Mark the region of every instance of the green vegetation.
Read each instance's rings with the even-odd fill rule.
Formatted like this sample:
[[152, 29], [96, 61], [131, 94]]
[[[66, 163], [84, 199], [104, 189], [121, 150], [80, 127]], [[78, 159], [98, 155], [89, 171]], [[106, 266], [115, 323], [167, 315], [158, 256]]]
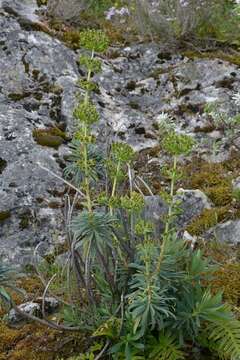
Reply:
[[0, 223], [7, 219], [9, 219], [11, 216], [11, 212], [8, 210], [4, 211], [0, 211]]
[[[71, 154], [64, 174], [72, 189], [67, 198], [66, 220], [67, 243], [63, 245], [68, 255], [63, 266], [54, 264], [55, 256], [46, 257], [38, 269], [46, 280], [45, 295], [49, 290], [62, 299], [61, 313], [54, 319], [38, 319], [42, 325], [51, 325], [55, 331], [39, 329], [38, 336], [56, 341], [56, 329], [76, 331], [80, 340], [70, 336], [69, 344], [84, 343], [82, 353], [67, 360], [93, 360], [106, 357], [115, 360], [132, 360], [136, 359], [157, 360], [178, 360], [191, 358], [193, 349], [206, 350], [220, 358], [236, 360], [240, 357], [240, 324], [234, 313], [240, 294], [238, 285], [231, 291], [228, 286], [230, 277], [239, 280], [239, 266], [236, 262], [215, 267], [212, 260], [199, 249], [192, 249], [175, 230], [174, 222], [179, 213], [179, 204], [174, 201], [176, 183], [182, 178], [179, 168], [179, 157], [190, 154], [195, 144], [191, 137], [176, 132], [169, 117], [163, 116], [158, 125], [160, 148], [172, 159], [166, 173], [171, 187], [165, 197], [169, 208], [161, 236], [156, 237], [153, 224], [143, 218], [144, 196], [135, 185], [133, 163], [136, 155], [130, 146], [121, 142], [114, 142], [100, 149], [93, 134], [93, 127], [99, 122], [100, 116], [90, 96], [97, 86], [92, 80], [92, 75], [101, 72], [101, 62], [95, 55], [106, 51], [109, 45], [108, 37], [102, 30], [84, 30], [74, 38], [74, 47], [82, 46], [88, 51], [78, 60], [87, 72], [86, 78], [77, 82], [83, 95], [73, 112], [76, 128], [71, 144]], [[213, 202], [215, 208], [206, 210], [187, 227], [191, 234], [199, 235], [219, 221], [227, 219], [233, 202], [239, 201], [239, 192], [232, 190], [233, 174], [229, 175], [222, 164], [211, 165], [204, 162], [199, 171], [190, 177], [191, 188], [201, 188]], [[38, 144], [57, 148], [69, 138], [59, 128], [33, 129], [33, 137]], [[12, 294], [5, 289], [17, 290], [14, 283], [16, 272], [0, 263], [0, 297], [3, 302], [16, 308]], [[213, 121], [215, 127], [224, 127], [224, 131], [230, 131], [239, 125], [239, 116], [223, 117], [212, 105], [206, 111]], [[0, 330], [6, 333], [0, 341], [0, 346], [19, 341], [17, 333], [8, 331], [4, 323], [0, 323]], [[31, 347], [26, 355], [26, 343], [11, 355], [13, 360], [33, 358], [37, 356]], [[173, 23], [174, 37], [184, 37], [179, 23]], [[206, 24], [201, 23], [193, 30], [204, 37]], [[56, 359], [56, 354], [39, 353], [38, 359]], [[219, 39], [226, 41], [219, 28], [210, 30]], [[99, 2], [97, 11], [102, 11], [107, 3]], [[22, 229], [29, 224], [24, 217], [21, 223]], [[3, 211], [0, 215], [0, 222], [8, 217]], [[59, 360], [66, 354], [59, 351]], [[215, 7], [217, 19], [221, 12]]]
[[[172, 156], [172, 164], [168, 171], [170, 182], [170, 190], [166, 199], [168, 203], [168, 212], [165, 222], [165, 228], [160, 238], [155, 238], [153, 225], [141, 218], [145, 198], [134, 188], [132, 166], [135, 155], [131, 147], [123, 143], [112, 143], [110, 149], [99, 149], [92, 134], [92, 126], [99, 121], [99, 114], [90, 99], [92, 86], [82, 86], [86, 94], [75, 108], [76, 130], [72, 145], [72, 154], [65, 173], [78, 190], [72, 204], [69, 197], [68, 225], [69, 233], [69, 260], [64, 267], [69, 280], [65, 300], [72, 305], [65, 305], [63, 311], [63, 322], [69, 326], [76, 326], [83, 331], [91, 334], [96, 346], [76, 359], [94, 359], [95, 351], [99, 351], [99, 356], [105, 354], [114, 359], [184, 359], [190, 354], [192, 346], [205, 348], [228, 359], [237, 359], [240, 355], [240, 342], [239, 338], [240, 324], [235, 318], [229, 305], [223, 303], [221, 292], [212, 292], [210, 280], [216, 269], [200, 250], [192, 250], [176, 233], [173, 226], [179, 205], [174, 202], [175, 184], [179, 178], [178, 163], [179, 156], [190, 153], [194, 143], [191, 137], [177, 134], [167, 119], [163, 119], [159, 125], [161, 132], [160, 142], [163, 150]], [[95, 52], [94, 43], [98, 38], [98, 51], [105, 51], [108, 44], [103, 33], [88, 32], [82, 34], [84, 45], [91, 50], [90, 56], [80, 60], [87, 69], [87, 82], [89, 82], [93, 71], [100, 71], [100, 64], [94, 57]], [[82, 209], [72, 218], [77, 195], [81, 198]], [[73, 285], [69, 274], [75, 278]], [[215, 179], [210, 185], [216, 186]]]

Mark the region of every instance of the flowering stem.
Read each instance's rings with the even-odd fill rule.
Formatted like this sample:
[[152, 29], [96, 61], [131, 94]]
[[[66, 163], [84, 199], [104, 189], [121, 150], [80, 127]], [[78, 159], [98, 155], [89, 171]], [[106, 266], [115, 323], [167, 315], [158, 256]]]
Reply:
[[[84, 143], [83, 152], [84, 161], [85, 177], [84, 181], [85, 183], [85, 188], [87, 203], [87, 207], [89, 212], [93, 211], [92, 210], [92, 207], [90, 194], [89, 177], [88, 160], [87, 145], [88, 144]], [[84, 129], [84, 136], [86, 139], [87, 135], [87, 127], [85, 124]]]
[[[113, 182], [113, 184], [111, 196], [113, 198], [115, 194], [116, 191], [117, 181], [120, 169], [121, 164], [119, 160], [118, 162], [116, 172]], [[110, 207], [110, 212], [111, 216], [113, 214], [113, 210], [111, 206]]]
[[[87, 83], [89, 83], [89, 80], [90, 82], [92, 71], [90, 66], [88, 69], [87, 79]], [[86, 90], [84, 101], [86, 103], [84, 104], [88, 103], [89, 97], [89, 89]], [[94, 50], [92, 50], [91, 56], [91, 60], [93, 60], [94, 56]]]
[[171, 176], [170, 198], [170, 202], [168, 211], [167, 220], [165, 226], [163, 237], [162, 245], [161, 246], [160, 255], [157, 264], [156, 270], [154, 274], [158, 274], [160, 271], [162, 262], [164, 257], [165, 249], [168, 240], [168, 236], [170, 228], [170, 226], [173, 214], [174, 196], [174, 190], [176, 178], [177, 162], [177, 158], [175, 155], [173, 165]]

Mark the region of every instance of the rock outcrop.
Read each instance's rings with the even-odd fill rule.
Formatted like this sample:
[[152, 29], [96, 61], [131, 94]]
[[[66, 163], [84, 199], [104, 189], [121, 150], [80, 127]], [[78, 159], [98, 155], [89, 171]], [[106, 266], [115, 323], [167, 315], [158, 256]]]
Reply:
[[[0, 197], [0, 254], [4, 259], [23, 264], [30, 262], [34, 247], [42, 242], [49, 249], [52, 244], [64, 241], [63, 195], [66, 189], [64, 184], [39, 166], [39, 163], [61, 177], [65, 165], [64, 157], [68, 152], [68, 134], [74, 127], [72, 113], [79, 89], [75, 82], [84, 71], [78, 68], [77, 61], [80, 51], [74, 51], [42, 30], [41, 21], [36, 12], [37, 6], [34, 0], [0, 0]], [[93, 78], [99, 84], [99, 91], [92, 96], [103, 119], [96, 131], [99, 141], [105, 142], [106, 138], [104, 130], [107, 125], [113, 138], [128, 142], [137, 151], [150, 149], [158, 145], [157, 119], [162, 112], [167, 112], [173, 119], [177, 127], [178, 131], [192, 135], [199, 143], [194, 153], [204, 158], [216, 161], [227, 159], [233, 143], [229, 145], [227, 135], [214, 129], [210, 119], [202, 112], [206, 103], [221, 100], [220, 108], [231, 113], [235, 111], [231, 96], [239, 89], [240, 79], [240, 70], [238, 66], [218, 59], [190, 59], [180, 54], [172, 55], [160, 46], [155, 44], [136, 44], [128, 47], [110, 50], [108, 56], [103, 58], [103, 72]], [[216, 138], [221, 140], [218, 155], [211, 155]], [[184, 206], [188, 215], [182, 215], [190, 219], [191, 208], [199, 215], [194, 204]], [[162, 157], [153, 160], [161, 164]], [[38, 139], [38, 134], [45, 135], [44, 139]]]

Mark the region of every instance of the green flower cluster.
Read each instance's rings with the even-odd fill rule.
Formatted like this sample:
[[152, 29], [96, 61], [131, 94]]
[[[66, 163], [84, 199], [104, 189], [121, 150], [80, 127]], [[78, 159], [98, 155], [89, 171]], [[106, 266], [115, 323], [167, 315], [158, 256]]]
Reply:
[[80, 34], [80, 46], [84, 47], [85, 49], [97, 52], [102, 52], [106, 51], [109, 45], [109, 40], [105, 33], [103, 31], [99, 30], [91, 29], [87, 29], [89, 30], [82, 31]]
[[89, 101], [86, 102], [83, 102], [77, 105], [77, 106], [74, 111], [74, 116], [78, 121], [86, 124], [87, 125], [91, 125], [99, 121], [99, 114], [97, 111], [95, 106]]
[[131, 196], [126, 195], [121, 197], [121, 207], [129, 211], [130, 212], [141, 212], [144, 206], [144, 199], [142, 195], [136, 192], [132, 192]]
[[192, 137], [189, 136], [184, 134], [178, 134], [174, 131], [170, 131], [164, 138], [162, 142], [163, 149], [167, 151], [170, 154], [174, 156], [185, 155], [189, 153], [192, 149], [195, 143]]
[[88, 56], [84, 55], [82, 55], [81, 57], [80, 55], [79, 61], [80, 65], [84, 66], [87, 70], [90, 70], [91, 72], [98, 73], [101, 71], [101, 61], [98, 59], [92, 58]]
[[112, 149], [111, 147], [113, 157], [118, 161], [122, 162], [123, 163], [127, 163], [132, 161], [134, 157], [134, 151], [131, 146], [130, 146], [127, 144], [119, 142], [117, 142], [112, 144]]

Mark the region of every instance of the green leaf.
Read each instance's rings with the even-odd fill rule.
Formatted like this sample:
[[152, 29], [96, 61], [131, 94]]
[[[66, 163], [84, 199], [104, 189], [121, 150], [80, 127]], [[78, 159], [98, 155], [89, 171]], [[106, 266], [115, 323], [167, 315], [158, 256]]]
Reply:
[[149, 343], [149, 360], [180, 360], [185, 359], [184, 353], [181, 351], [180, 346], [174, 336], [168, 332], [166, 333], [161, 332], [158, 338], [151, 337]]

